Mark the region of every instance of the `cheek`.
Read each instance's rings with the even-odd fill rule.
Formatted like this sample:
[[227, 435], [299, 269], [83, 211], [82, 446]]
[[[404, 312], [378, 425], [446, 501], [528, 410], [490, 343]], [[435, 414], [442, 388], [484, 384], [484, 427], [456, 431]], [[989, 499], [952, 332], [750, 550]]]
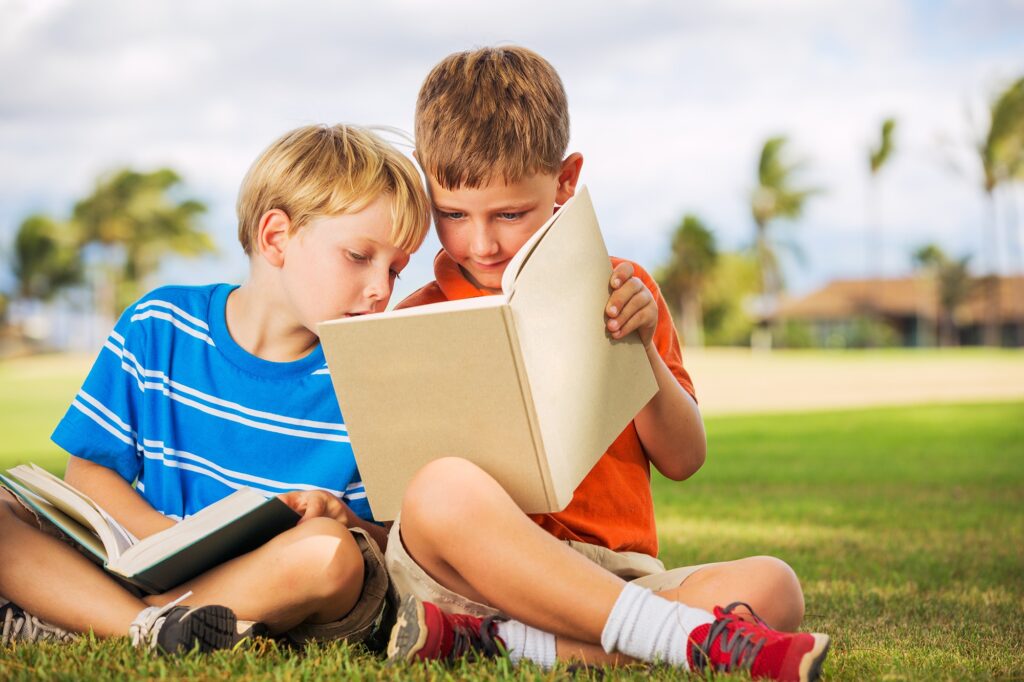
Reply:
[[445, 251], [454, 256], [464, 256], [468, 250], [468, 240], [466, 236], [467, 231], [458, 229], [456, 227], [439, 224], [436, 228], [437, 235]]

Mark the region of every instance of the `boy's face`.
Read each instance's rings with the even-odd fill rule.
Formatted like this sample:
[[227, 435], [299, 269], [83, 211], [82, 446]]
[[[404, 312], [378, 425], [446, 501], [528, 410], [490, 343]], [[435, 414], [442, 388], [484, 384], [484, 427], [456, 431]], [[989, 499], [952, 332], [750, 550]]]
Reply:
[[574, 194], [582, 159], [577, 153], [566, 159], [560, 172], [552, 174], [538, 173], [508, 184], [501, 177], [477, 188], [443, 189], [432, 176], [428, 178], [436, 229], [443, 248], [473, 282], [484, 289], [500, 290], [502, 275], [509, 261], [519, 249], [551, 216], [556, 204], [561, 205]]
[[318, 323], [326, 320], [384, 310], [390, 298], [395, 280], [409, 260], [409, 254], [391, 244], [390, 238], [392, 227], [390, 203], [382, 196], [360, 212], [316, 218], [287, 238], [283, 246], [283, 262], [280, 275], [285, 297], [298, 321], [315, 334]]

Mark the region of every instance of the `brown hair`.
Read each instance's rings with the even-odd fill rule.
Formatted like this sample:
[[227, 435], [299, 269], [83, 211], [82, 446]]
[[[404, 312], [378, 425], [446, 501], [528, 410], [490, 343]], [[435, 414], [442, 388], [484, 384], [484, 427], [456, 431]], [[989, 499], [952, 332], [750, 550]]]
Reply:
[[242, 182], [237, 202], [238, 236], [246, 255], [252, 255], [262, 215], [273, 209], [282, 210], [290, 217], [293, 233], [317, 217], [358, 212], [383, 195], [390, 198], [393, 225], [391, 239], [396, 247], [410, 253], [420, 246], [429, 228], [429, 205], [418, 171], [409, 159], [370, 130], [350, 125], [308, 125], [290, 131], [271, 144], [253, 163]]
[[483, 48], [449, 55], [432, 69], [421, 87], [416, 106], [415, 131], [417, 158], [426, 172], [445, 188], [478, 187], [496, 176], [513, 183], [538, 171], [553, 173], [559, 169], [569, 142], [569, 121], [567, 99], [561, 80], [551, 64], [534, 52], [521, 46]]

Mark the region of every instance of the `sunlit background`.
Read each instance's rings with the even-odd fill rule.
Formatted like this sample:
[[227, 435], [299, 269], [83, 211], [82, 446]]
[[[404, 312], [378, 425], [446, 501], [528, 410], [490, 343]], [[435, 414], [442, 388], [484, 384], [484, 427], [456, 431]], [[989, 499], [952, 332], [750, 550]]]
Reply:
[[[756, 240], [751, 198], [759, 184], [758, 163], [767, 139], [784, 135], [783, 165], [799, 165], [789, 177], [793, 188], [812, 190], [797, 217], [772, 219], [770, 237], [784, 274], [779, 289], [796, 298], [839, 278], [892, 278], [917, 272], [913, 254], [929, 243], [976, 275], [1021, 272], [1020, 227], [1024, 214], [1019, 181], [1000, 182], [990, 202], [978, 147], [989, 133], [992, 103], [1024, 75], [1024, 4], [1018, 0], [913, 2], [874, 1], [562, 2], [183, 2], [0, 0], [0, 250], [10, 262], [15, 234], [27, 216], [41, 213], [58, 222], [70, 219], [73, 205], [118, 169], [173, 169], [183, 178], [174, 195], [206, 204], [199, 225], [209, 234], [217, 252], [192, 259], [167, 256], [145, 285], [243, 280], [248, 267], [235, 238], [234, 198], [251, 159], [278, 134], [301, 124], [338, 121], [391, 126], [411, 133], [416, 90], [430, 67], [450, 52], [484, 45], [516, 43], [538, 50], [559, 70], [568, 91], [572, 121], [571, 149], [585, 155], [583, 181], [590, 186], [610, 251], [656, 270], [672, 259], [672, 235], [689, 212], [712, 234], [717, 252], [749, 252]], [[430, 279], [433, 236], [402, 276], [396, 300]], [[869, 160], [887, 118], [895, 122], [885, 163], [872, 174]], [[0, 285], [19, 311], [16, 279], [9, 266], [0, 267]]]

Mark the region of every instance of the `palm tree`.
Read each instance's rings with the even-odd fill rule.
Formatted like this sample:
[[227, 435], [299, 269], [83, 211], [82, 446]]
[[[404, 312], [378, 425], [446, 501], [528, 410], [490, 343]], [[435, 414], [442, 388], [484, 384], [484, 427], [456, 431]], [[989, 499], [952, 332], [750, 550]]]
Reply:
[[767, 328], [783, 286], [782, 273], [777, 251], [769, 229], [774, 222], [780, 219], [796, 220], [801, 218], [808, 197], [820, 192], [819, 188], [794, 186], [797, 174], [805, 164], [802, 160], [788, 160], [786, 148], [789, 140], [784, 136], [775, 136], [766, 141], [761, 152], [758, 167], [758, 185], [751, 196], [751, 209], [756, 228], [755, 241], [755, 253], [761, 271], [762, 281], [762, 298], [761, 325], [767, 333], [767, 342], [770, 347], [770, 332]]
[[51, 300], [60, 290], [81, 283], [83, 276], [83, 266], [78, 247], [69, 226], [59, 224], [47, 216], [36, 214], [25, 219], [20, 225], [15, 237], [12, 258], [12, 269], [17, 282], [17, 297], [41, 301]]
[[703, 346], [704, 341], [701, 293], [705, 281], [717, 262], [718, 253], [713, 233], [693, 214], [686, 214], [673, 234], [671, 248], [671, 260], [659, 274], [658, 281], [668, 299], [677, 301], [681, 317], [681, 326], [684, 342], [689, 346]]
[[[1024, 174], [1024, 77], [1013, 83], [993, 100], [988, 109], [988, 127], [976, 145], [982, 172], [982, 185], [986, 196], [988, 211], [988, 242], [990, 285], [986, 287], [986, 320], [984, 338], [986, 345], [999, 345], [999, 305], [997, 280], [1000, 269], [999, 263], [1000, 245], [998, 230], [996, 189], [1007, 182]], [[1007, 228], [1013, 230], [1015, 225]]]
[[912, 256], [915, 264], [925, 269], [935, 282], [938, 312], [938, 337], [940, 346], [951, 346], [958, 345], [958, 334], [956, 320], [956, 311], [960, 304], [970, 295], [975, 283], [968, 271], [969, 255], [955, 260], [951, 258], [936, 244], [928, 244], [917, 249]]
[[172, 195], [182, 182], [178, 174], [168, 168], [146, 173], [125, 169], [98, 183], [92, 194], [76, 204], [73, 211], [73, 220], [81, 231], [83, 245], [96, 244], [107, 246], [107, 265], [114, 289], [113, 304], [120, 311], [139, 296], [147, 278], [154, 273], [166, 255], [171, 253], [191, 257], [215, 250], [211, 238], [198, 226], [198, 216], [207, 209], [203, 204], [193, 199], [176, 200]]
[[881, 232], [878, 203], [878, 194], [877, 185], [879, 172], [890, 159], [894, 150], [893, 135], [897, 121], [893, 118], [887, 118], [882, 123], [880, 139], [877, 146], [872, 146], [868, 151], [869, 173], [869, 182], [867, 199], [865, 243], [866, 265], [865, 277], [871, 277], [878, 274], [879, 263], [881, 262]]

